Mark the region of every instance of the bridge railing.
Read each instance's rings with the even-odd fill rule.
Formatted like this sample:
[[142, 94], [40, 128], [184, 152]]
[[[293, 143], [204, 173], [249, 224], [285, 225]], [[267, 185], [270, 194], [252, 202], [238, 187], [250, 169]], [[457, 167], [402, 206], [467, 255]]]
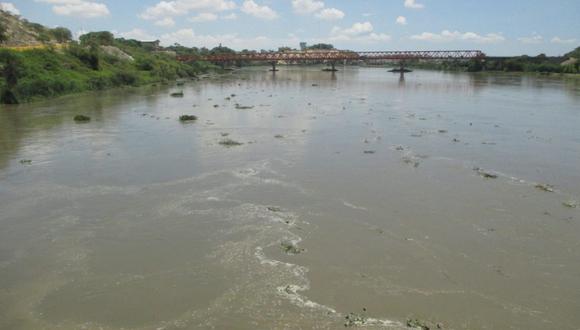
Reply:
[[365, 52], [345, 51], [315, 51], [293, 52], [246, 53], [218, 54], [202, 56], [186, 55], [177, 56], [178, 60], [186, 62], [200, 61], [219, 62], [246, 61], [262, 61], [266, 62], [287, 61], [328, 61], [351, 60], [450, 60], [481, 59], [485, 58], [485, 54], [478, 50], [437, 50], [433, 51], [369, 51]]

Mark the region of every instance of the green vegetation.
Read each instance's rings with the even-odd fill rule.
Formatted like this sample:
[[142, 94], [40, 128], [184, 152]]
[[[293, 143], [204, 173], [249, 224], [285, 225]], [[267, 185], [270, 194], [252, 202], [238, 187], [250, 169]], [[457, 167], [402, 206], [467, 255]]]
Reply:
[[244, 144], [242, 143], [234, 140], [227, 138], [229, 139], [224, 139], [219, 142], [219, 144], [224, 146], [229, 147], [240, 146]]
[[[161, 48], [158, 42], [143, 42], [135, 40], [115, 39], [112, 33], [106, 31], [89, 33], [81, 36], [79, 42], [71, 41], [72, 35], [69, 29], [58, 27], [53, 29], [4, 13], [0, 22], [0, 42], [8, 46], [20, 42], [17, 46], [35, 45], [44, 44], [44, 47], [25, 49], [0, 48], [0, 104], [14, 104], [67, 94], [93, 90], [101, 90], [124, 86], [137, 86], [154, 83], [194, 77], [198, 73], [207, 71], [216, 67], [208, 63], [198, 62], [194, 64], [187, 64], [176, 61], [175, 55], [181, 53], [198, 54], [199, 49], [187, 49], [178, 45], [168, 48]], [[212, 50], [203, 50], [209, 52], [231, 51], [223, 46]], [[26, 40], [21, 39], [15, 40], [16, 36], [26, 36]]]
[[77, 115], [73, 118], [75, 122], [89, 122], [91, 119], [91, 117], [84, 115]]
[[[0, 69], [4, 79], [0, 82], [1, 98], [1, 103], [9, 104], [32, 101], [39, 98], [52, 97], [65, 94], [93, 90], [100, 90], [122, 86], [135, 86], [184, 78], [193, 77], [198, 73], [210, 69], [212, 65], [206, 64], [198, 64], [194, 66], [178, 62], [170, 54], [159, 52], [150, 52], [141, 47], [139, 42], [133, 40], [113, 39], [102, 38], [91, 33], [85, 38], [81, 38], [81, 43], [71, 42], [66, 48], [58, 50], [48, 48], [18, 52], [6, 49], [0, 49]], [[113, 46], [114, 53], [102, 46]]]
[[196, 121], [198, 118], [194, 115], [183, 115], [179, 117], [179, 119], [181, 122], [185, 122]]
[[406, 66], [415, 68], [432, 69], [454, 71], [478, 72], [483, 71], [520, 72], [555, 73], [565, 73], [576, 74], [580, 73], [580, 47], [561, 57], [548, 57], [544, 53], [534, 57], [523, 55], [525, 56], [498, 58], [491, 57], [483, 61], [477, 60], [467, 61], [416, 62], [406, 63]]

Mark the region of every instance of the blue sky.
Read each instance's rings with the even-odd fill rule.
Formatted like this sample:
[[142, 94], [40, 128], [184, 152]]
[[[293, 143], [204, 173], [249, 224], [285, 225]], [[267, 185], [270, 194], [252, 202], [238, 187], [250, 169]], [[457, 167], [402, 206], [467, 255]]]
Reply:
[[235, 49], [272, 49], [285, 45], [297, 48], [300, 41], [311, 43], [327, 42], [343, 49], [370, 50], [459, 49], [480, 49], [490, 55], [502, 55], [539, 54], [558, 55], [580, 46], [580, 0], [339, 0], [104, 0], [12, 0], [0, 2], [2, 8], [18, 13], [29, 20], [49, 26], [66, 26], [76, 34], [88, 31], [109, 30], [120, 36], [145, 40], [160, 39], [165, 46], [177, 42], [187, 46], [212, 47], [222, 43]]

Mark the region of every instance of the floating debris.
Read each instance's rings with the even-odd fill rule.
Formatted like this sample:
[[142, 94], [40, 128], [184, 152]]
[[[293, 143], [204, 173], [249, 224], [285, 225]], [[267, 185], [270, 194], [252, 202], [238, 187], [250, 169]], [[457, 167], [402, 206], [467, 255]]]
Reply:
[[373, 150], [366, 150], [365, 149], [364, 154], [374, 154], [377, 152]]
[[236, 103], [235, 108], [239, 110], [247, 110], [252, 109], [255, 107], [253, 106], [243, 106], [239, 104]]
[[399, 146], [396, 147], [395, 150], [399, 151], [403, 151], [406, 149], [404, 147], [399, 145]]
[[226, 137], [230, 135], [229, 133], [221, 133], [222, 138], [223, 137]]
[[480, 168], [476, 167], [473, 169], [481, 176], [487, 179], [497, 179], [498, 177], [498, 175], [484, 170]]
[[415, 158], [410, 156], [404, 156], [402, 159], [405, 164], [411, 165], [416, 168], [417, 168], [420, 166], [420, 162]]
[[286, 138], [282, 135], [279, 134], [274, 136], [276, 139], [281, 139]]
[[358, 327], [363, 326], [367, 323], [368, 319], [366, 316], [360, 314], [354, 313], [350, 313], [345, 316], [345, 320], [346, 320], [344, 324], [345, 327]]
[[417, 319], [408, 319], [406, 323], [407, 327], [410, 328], [425, 330], [438, 329], [443, 329], [443, 326], [439, 323], [435, 324]]
[[280, 207], [274, 206], [269, 206], [267, 207], [268, 211], [278, 213], [278, 212], [282, 212], [282, 209]]
[[448, 130], [441, 129], [437, 131], [439, 132], [438, 133], [444, 134], [449, 132], [448, 131]]
[[23, 165], [28, 165], [32, 164], [32, 160], [26, 159], [21, 159], [19, 163]]
[[91, 121], [91, 117], [84, 115], [77, 115], [73, 118], [75, 122], [87, 122]]
[[548, 192], [554, 192], [554, 187], [552, 185], [546, 184], [536, 184], [535, 187], [536, 188], [543, 191]]
[[229, 147], [239, 146], [243, 145], [243, 143], [230, 139], [224, 139], [219, 142], [219, 144], [224, 146]]
[[299, 248], [296, 244], [290, 241], [284, 241], [282, 242], [281, 243], [281, 247], [283, 251], [287, 254], [297, 255], [305, 251], [303, 248]]
[[452, 141], [456, 143], [462, 142], [458, 139], [456, 138], [455, 137]]
[[199, 118], [197, 116], [193, 115], [183, 115], [179, 117], [179, 120], [182, 122], [186, 122], [195, 121]]
[[565, 207], [572, 208], [579, 208], [580, 206], [580, 202], [574, 200], [570, 200], [570, 201], [563, 202], [563, 204]]
[[184, 92], [182, 91], [178, 92], [174, 92], [169, 95], [172, 97], [184, 97]]

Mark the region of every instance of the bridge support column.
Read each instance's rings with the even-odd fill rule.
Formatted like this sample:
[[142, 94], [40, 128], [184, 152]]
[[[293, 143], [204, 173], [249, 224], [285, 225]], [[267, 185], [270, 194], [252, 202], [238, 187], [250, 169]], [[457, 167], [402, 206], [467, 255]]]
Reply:
[[332, 66], [331, 67], [330, 69], [328, 68], [323, 69], [323, 71], [335, 72], [339, 71], [336, 68], [336, 63], [335, 61], [332, 61], [328, 62], [328, 65]]
[[272, 67], [273, 68], [269, 71], [275, 72], [280, 71], [275, 67], [277, 66], [277, 62], [275, 61], [271, 62], [270, 63]]

